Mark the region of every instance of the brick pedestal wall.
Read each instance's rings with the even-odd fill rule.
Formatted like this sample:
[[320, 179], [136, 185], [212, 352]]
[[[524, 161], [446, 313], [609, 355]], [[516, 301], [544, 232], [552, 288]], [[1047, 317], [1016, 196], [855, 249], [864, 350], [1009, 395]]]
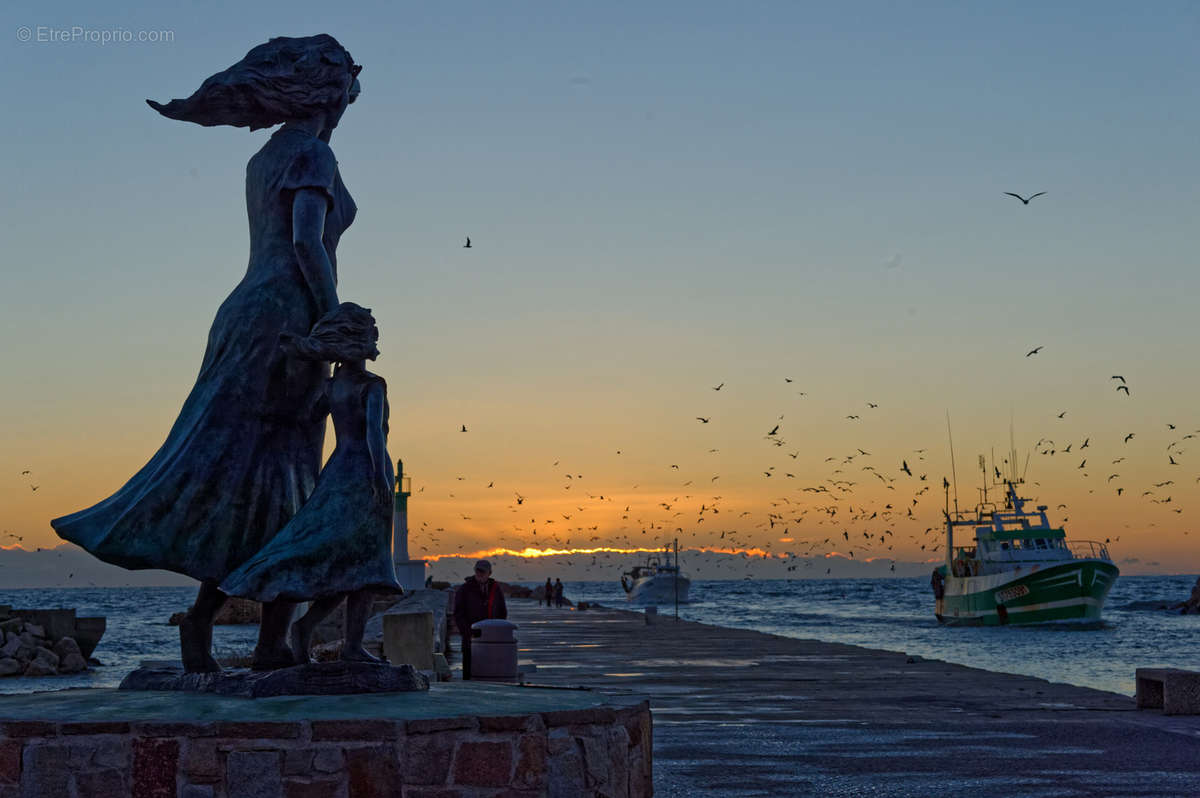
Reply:
[[0, 720], [0, 798], [113, 798], [127, 795], [136, 798], [372, 798], [388, 796], [411, 798], [454, 798], [540, 796], [639, 798], [652, 795], [651, 718], [648, 703], [630, 707], [607, 707], [502, 717], [468, 717], [401, 721], [363, 720], [294, 722], [136, 723], [59, 723]]

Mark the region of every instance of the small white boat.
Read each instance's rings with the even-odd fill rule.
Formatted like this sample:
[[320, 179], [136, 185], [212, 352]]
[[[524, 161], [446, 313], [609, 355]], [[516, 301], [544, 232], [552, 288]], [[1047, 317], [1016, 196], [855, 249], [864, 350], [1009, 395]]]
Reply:
[[679, 570], [677, 560], [673, 562], [671, 553], [667, 550], [662, 559], [655, 557], [649, 558], [646, 565], [634, 567], [629, 571], [622, 574], [621, 582], [629, 602], [644, 605], [667, 606], [676, 603], [687, 603], [689, 599], [690, 579]]

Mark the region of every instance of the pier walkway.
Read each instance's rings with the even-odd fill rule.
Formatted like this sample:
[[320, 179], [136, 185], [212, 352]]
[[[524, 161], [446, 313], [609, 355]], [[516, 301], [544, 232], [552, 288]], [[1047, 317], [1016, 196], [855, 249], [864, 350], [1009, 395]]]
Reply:
[[1169, 717], [1136, 709], [1131, 697], [1009, 674], [1002, 674], [860, 647], [787, 638], [660, 617], [648, 626], [640, 613], [614, 609], [545, 609], [528, 600], [509, 601], [509, 618], [517, 624], [522, 661], [538, 665], [531, 682], [643, 694], [650, 699], [654, 718], [654, 779], [657, 796], [997, 796], [1200, 796], [1200, 717]]

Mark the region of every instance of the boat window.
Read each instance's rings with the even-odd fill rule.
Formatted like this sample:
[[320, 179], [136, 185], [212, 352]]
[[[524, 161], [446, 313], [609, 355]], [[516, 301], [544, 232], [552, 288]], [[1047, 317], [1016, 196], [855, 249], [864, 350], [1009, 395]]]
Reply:
[[1008, 550], [1009, 548], [1009, 543], [1007, 542], [1002, 542], [1001, 545], [1001, 550]]
[[1038, 549], [1044, 549], [1048, 548], [1046, 539], [1037, 539], [1036, 542]]

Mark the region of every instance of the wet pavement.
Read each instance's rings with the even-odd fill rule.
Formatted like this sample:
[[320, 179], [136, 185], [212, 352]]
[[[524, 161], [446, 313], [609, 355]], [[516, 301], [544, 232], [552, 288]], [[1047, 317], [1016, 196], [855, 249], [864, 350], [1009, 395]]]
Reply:
[[1171, 717], [1135, 709], [1132, 697], [847, 645], [799, 640], [660, 617], [648, 626], [640, 613], [609, 609], [576, 611], [540, 608], [533, 601], [511, 600], [508, 615], [517, 625], [521, 660], [538, 666], [530, 682], [641, 694], [649, 697], [654, 715], [655, 788], [659, 796], [932, 796], [967, 793], [971, 796], [1200, 796], [1200, 717]]

